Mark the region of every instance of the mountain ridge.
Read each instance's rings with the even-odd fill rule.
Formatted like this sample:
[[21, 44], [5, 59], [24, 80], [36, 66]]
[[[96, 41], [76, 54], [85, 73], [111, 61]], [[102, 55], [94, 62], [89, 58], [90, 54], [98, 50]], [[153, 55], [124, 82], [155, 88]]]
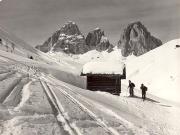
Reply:
[[88, 32], [86, 36], [83, 35], [79, 29], [76, 23], [71, 21], [68, 21], [65, 25], [55, 32], [41, 45], [36, 46], [36, 48], [44, 52], [57, 52], [61, 51], [68, 54], [83, 54], [91, 50], [103, 51], [107, 50], [109, 52], [113, 51], [114, 47], [116, 46], [121, 49], [121, 52], [122, 56], [126, 57], [132, 54], [136, 55], [134, 56], [139, 56], [161, 45], [162, 45], [162, 43], [160, 39], [154, 37], [140, 21], [134, 22], [127, 25], [122, 32], [119, 40], [117, 45], [112, 45], [106, 35], [104, 31], [98, 27]]
[[121, 50], [121, 54], [125, 57], [130, 56], [128, 55], [134, 54], [135, 56], [139, 56], [153, 49], [162, 45], [162, 41], [158, 39], [151, 35], [151, 34], [143, 24], [140, 21], [134, 22], [127, 25], [127, 28], [126, 26], [121, 34], [120, 40], [118, 42], [118, 46]]

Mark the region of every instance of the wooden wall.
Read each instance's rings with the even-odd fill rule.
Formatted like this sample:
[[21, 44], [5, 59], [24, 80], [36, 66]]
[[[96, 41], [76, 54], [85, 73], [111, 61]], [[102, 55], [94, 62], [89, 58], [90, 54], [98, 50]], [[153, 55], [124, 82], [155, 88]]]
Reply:
[[110, 77], [106, 76], [108, 77], [104, 76], [95, 76], [91, 75], [93, 76], [87, 76], [87, 89], [95, 91], [105, 91], [111, 93], [120, 93], [121, 89], [121, 81], [120, 77]]

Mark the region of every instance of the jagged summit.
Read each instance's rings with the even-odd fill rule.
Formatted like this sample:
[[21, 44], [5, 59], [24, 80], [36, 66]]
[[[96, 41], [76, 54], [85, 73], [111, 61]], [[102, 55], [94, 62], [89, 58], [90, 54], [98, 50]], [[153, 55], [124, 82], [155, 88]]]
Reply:
[[44, 45], [40, 45], [36, 46], [36, 48], [44, 52], [57, 52], [62, 51], [66, 53], [79, 54], [87, 52], [87, 51], [95, 49], [99, 51], [110, 50], [112, 51], [113, 45], [111, 45], [107, 37], [105, 36], [104, 31], [103, 32], [100, 28], [96, 28], [90, 32], [88, 34], [86, 38], [84, 36], [79, 29], [76, 23], [72, 21], [69, 21], [66, 23], [57, 31], [42, 44]]
[[118, 43], [118, 47], [122, 49], [121, 50], [122, 55], [126, 57], [127, 56], [133, 54], [136, 56], [142, 55], [143, 54], [161, 45], [163, 45], [162, 44], [161, 40], [158, 39], [151, 35], [150, 33], [144, 25], [139, 21], [131, 23], [123, 30], [123, 34], [122, 32], [120, 39]]
[[78, 34], [76, 35], [81, 35], [81, 33], [76, 23], [72, 21], [68, 21], [68, 22], [64, 24], [62, 28], [60, 29], [60, 33], [62, 33], [68, 35], [73, 35]]
[[101, 28], [97, 27], [93, 30], [101, 30], [99, 29]]
[[85, 39], [81, 32], [80, 31], [76, 23], [71, 21], [69, 21], [66, 23], [57, 31], [42, 44], [44, 45], [36, 46], [36, 48], [44, 52], [50, 52], [48, 51], [57, 52], [62, 51], [66, 53], [78, 54], [83, 53], [87, 51], [87, 47], [85, 43]]
[[[69, 21], [66, 23], [50, 37], [43, 44], [43, 45], [36, 46], [36, 48], [44, 52], [48, 52], [50, 51], [55, 52], [62, 51], [66, 53], [79, 54], [87, 52], [87, 51], [92, 50], [103, 51], [108, 50], [108, 52], [112, 51], [114, 47], [109, 41], [104, 32], [101, 28], [98, 27], [88, 33], [86, 37], [82, 34], [78, 27], [76, 23], [72, 21]], [[120, 48], [123, 56], [126, 57], [132, 54], [136, 56], [138, 56], [143, 54], [161, 45], [162, 45], [162, 41], [158, 39], [151, 35], [151, 34], [143, 24], [139, 21], [128, 24], [124, 29], [118, 42], [118, 48]]]
[[105, 35], [103, 30], [102, 30], [98, 27], [96, 28], [87, 34], [86, 41], [87, 46], [92, 50], [93, 49], [95, 49], [99, 51], [103, 51], [108, 49], [112, 46], [109, 41], [107, 37]]

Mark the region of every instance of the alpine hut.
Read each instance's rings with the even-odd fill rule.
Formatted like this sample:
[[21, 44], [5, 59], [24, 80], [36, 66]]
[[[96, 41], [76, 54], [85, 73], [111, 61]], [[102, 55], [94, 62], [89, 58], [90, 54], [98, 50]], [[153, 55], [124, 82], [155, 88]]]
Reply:
[[87, 76], [87, 83], [86, 85], [87, 89], [95, 91], [105, 91], [116, 95], [120, 95], [121, 91], [121, 79], [126, 79], [126, 69], [124, 64], [120, 62], [89, 62], [84, 65], [81, 74], [81, 76]]

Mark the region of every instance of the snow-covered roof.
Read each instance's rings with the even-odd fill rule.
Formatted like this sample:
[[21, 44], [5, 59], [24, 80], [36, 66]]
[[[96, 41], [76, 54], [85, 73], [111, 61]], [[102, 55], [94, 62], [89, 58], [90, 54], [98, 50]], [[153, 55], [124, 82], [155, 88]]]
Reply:
[[122, 75], [123, 74], [123, 70], [125, 66], [124, 63], [120, 62], [108, 62], [110, 61], [106, 62], [99, 61], [97, 62], [91, 62], [87, 63], [83, 66], [82, 73], [83, 74], [113, 74], [120, 75], [118, 74]]

